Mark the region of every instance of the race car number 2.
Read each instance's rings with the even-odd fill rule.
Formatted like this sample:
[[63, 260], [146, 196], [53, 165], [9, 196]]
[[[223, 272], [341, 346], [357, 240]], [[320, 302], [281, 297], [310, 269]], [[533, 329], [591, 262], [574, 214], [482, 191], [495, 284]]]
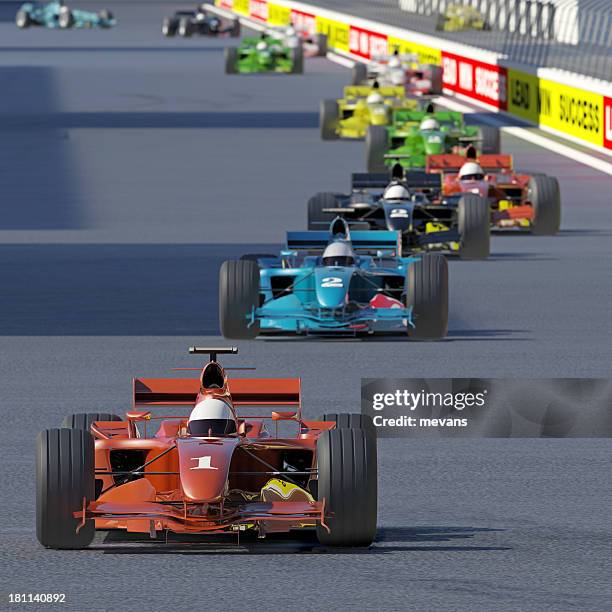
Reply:
[[9, 593], [9, 603], [59, 603], [66, 603], [66, 597], [65, 593]]
[[343, 282], [342, 278], [336, 277], [324, 277], [321, 282], [321, 287], [326, 288], [343, 288]]

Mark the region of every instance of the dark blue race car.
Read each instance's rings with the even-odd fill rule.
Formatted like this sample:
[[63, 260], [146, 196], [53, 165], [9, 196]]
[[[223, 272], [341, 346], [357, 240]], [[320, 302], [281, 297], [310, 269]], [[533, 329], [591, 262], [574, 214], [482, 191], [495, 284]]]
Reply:
[[225, 337], [239, 339], [253, 338], [260, 333], [335, 334], [370, 334], [382, 332], [403, 333], [416, 340], [440, 340], [447, 334], [448, 310], [448, 269], [444, 255], [437, 253], [424, 253], [409, 257], [401, 257], [401, 233], [397, 231], [350, 231], [347, 222], [339, 217], [332, 221], [329, 231], [287, 232], [287, 248], [279, 255], [245, 255], [238, 261], [225, 261], [221, 267], [219, 296], [221, 331]]
[[71, 8], [64, 4], [63, 0], [45, 3], [41, 2], [27, 2], [22, 5], [17, 12], [15, 20], [17, 27], [22, 29], [34, 26], [41, 26], [49, 28], [67, 29], [74, 28], [91, 28], [95, 27], [106, 28], [114, 27], [116, 20], [110, 11], [104, 10], [97, 12], [85, 11]]

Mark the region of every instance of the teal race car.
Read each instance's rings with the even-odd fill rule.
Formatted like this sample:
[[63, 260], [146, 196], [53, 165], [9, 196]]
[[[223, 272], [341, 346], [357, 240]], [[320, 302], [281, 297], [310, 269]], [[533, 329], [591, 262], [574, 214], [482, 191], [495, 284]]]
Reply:
[[462, 113], [451, 111], [434, 111], [433, 104], [423, 111], [395, 109], [391, 123], [387, 126], [370, 125], [366, 137], [366, 163], [368, 172], [385, 172], [398, 163], [405, 169], [425, 169], [428, 155], [436, 155], [452, 153], [464, 153], [471, 145], [481, 154], [498, 154], [500, 150], [500, 133], [497, 127], [486, 125], [466, 125]]
[[16, 14], [15, 21], [18, 28], [23, 29], [34, 26], [40, 26], [55, 29], [88, 28], [98, 27], [103, 28], [110, 28], [117, 24], [112, 12], [105, 10], [97, 12], [73, 9], [64, 4], [63, 0], [45, 3], [39, 2], [27, 2], [21, 5]]
[[285, 73], [290, 74], [302, 74], [304, 67], [303, 45], [287, 46], [282, 40], [262, 33], [260, 38], [254, 37], [244, 38], [238, 47], [228, 47], [225, 51], [225, 74]]

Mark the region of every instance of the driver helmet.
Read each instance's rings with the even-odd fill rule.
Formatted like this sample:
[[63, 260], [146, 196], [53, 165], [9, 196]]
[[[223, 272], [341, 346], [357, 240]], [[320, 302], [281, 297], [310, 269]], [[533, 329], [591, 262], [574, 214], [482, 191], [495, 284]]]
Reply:
[[235, 416], [229, 405], [224, 401], [220, 399], [211, 397], [207, 397], [196, 404], [191, 413], [188, 420], [188, 433], [193, 436], [206, 437], [218, 437], [236, 433], [237, 429]]
[[293, 37], [297, 35], [297, 31], [296, 30], [293, 26], [289, 26], [286, 30], [286, 36], [289, 37]]
[[400, 68], [401, 69], [395, 69], [391, 72], [390, 77], [392, 84], [396, 86], [400, 86], [404, 84], [406, 80], [404, 70]]
[[420, 125], [420, 131], [436, 131], [440, 129], [440, 125], [436, 119], [432, 117], [428, 117], [423, 119]]
[[402, 67], [401, 66], [401, 61], [399, 57], [395, 55], [389, 59], [388, 63], [388, 67], [393, 69]]
[[368, 105], [377, 105], [382, 104], [384, 103], [384, 99], [380, 93], [376, 92], [373, 92], [368, 96], [366, 101]]
[[466, 162], [461, 168], [459, 172], [459, 176], [460, 180], [465, 181], [481, 181], [485, 179], [485, 174], [482, 168], [478, 163], [474, 162]]
[[410, 199], [410, 193], [404, 185], [400, 183], [391, 183], [385, 190], [383, 194], [383, 199], [388, 200], [405, 200]]
[[356, 256], [349, 242], [337, 241], [328, 245], [324, 251], [322, 257], [322, 262], [324, 266], [350, 266], [355, 265], [356, 260]]
[[268, 46], [266, 42], [265, 41], [261, 41], [257, 43], [256, 48], [258, 51], [262, 51], [266, 50]]

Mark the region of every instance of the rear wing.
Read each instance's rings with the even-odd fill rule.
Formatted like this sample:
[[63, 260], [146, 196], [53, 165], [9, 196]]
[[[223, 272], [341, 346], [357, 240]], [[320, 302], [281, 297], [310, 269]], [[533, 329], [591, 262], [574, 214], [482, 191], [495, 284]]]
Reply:
[[[300, 406], [301, 401], [300, 378], [262, 378], [260, 379], [233, 379], [228, 382], [228, 388], [235, 406]], [[181, 406], [194, 404], [200, 389], [200, 379], [164, 378], [157, 379], [147, 378], [134, 378], [133, 383], [133, 408], [157, 406]]]
[[[403, 180], [409, 188], [417, 190], [430, 190], [432, 191], [441, 190], [442, 186], [440, 174], [421, 171], [404, 171]], [[391, 173], [353, 173], [351, 179], [352, 190], [381, 189], [385, 189], [391, 181]]]
[[[356, 252], [364, 254], [380, 251], [391, 250], [400, 255], [401, 237], [401, 233], [397, 231], [350, 231], [350, 240], [352, 247]], [[287, 246], [289, 250], [296, 251], [311, 251], [322, 252], [330, 242], [330, 231], [300, 231], [298, 232], [287, 232]]]
[[344, 99], [353, 98], [365, 98], [375, 91], [385, 98], [401, 98], [405, 97], [405, 91], [403, 86], [387, 86], [376, 88], [369, 86], [346, 86], [343, 91], [344, 91]]
[[[430, 155], [427, 159], [427, 171], [435, 173], [456, 173], [469, 160], [464, 156], [456, 154], [445, 154], [443, 155]], [[502, 154], [485, 154], [480, 156], [477, 160], [480, 165], [486, 173], [492, 173], [504, 171], [513, 171], [513, 160], [512, 155]]]

